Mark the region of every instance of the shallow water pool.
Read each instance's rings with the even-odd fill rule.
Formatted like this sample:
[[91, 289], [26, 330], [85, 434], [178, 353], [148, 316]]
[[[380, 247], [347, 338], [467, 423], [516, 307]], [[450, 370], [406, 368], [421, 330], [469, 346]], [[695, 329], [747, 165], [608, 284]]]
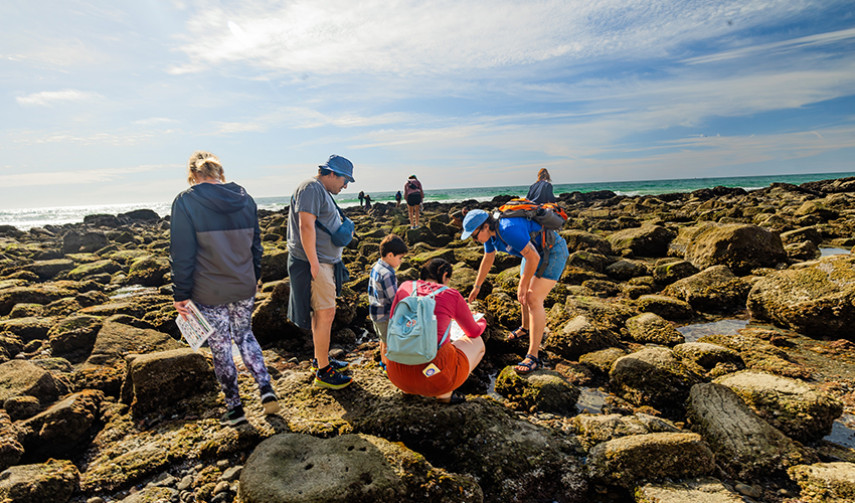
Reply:
[[580, 395], [577, 401], [576, 406], [579, 413], [584, 413], [597, 414], [602, 413], [607, 394], [600, 389], [587, 387], [580, 387]]
[[676, 329], [685, 337], [686, 342], [696, 342], [700, 337], [708, 335], [734, 335], [747, 326], [749, 322], [748, 320], [732, 319], [727, 319], [709, 323], [687, 325]]
[[819, 249], [822, 257], [830, 256], [835, 255], [847, 255], [851, 253], [850, 250], [834, 247], [820, 247]]
[[844, 414], [844, 415], [834, 421], [831, 433], [822, 439], [850, 449], [855, 449], [855, 415]]

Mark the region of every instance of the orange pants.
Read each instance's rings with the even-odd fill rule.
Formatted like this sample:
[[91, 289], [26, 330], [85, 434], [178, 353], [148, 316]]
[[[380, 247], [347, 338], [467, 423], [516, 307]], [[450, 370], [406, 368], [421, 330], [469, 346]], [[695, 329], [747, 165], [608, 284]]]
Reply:
[[[383, 359], [387, 366], [388, 377], [393, 384], [405, 393], [426, 396], [440, 396], [448, 393], [460, 387], [466, 380], [469, 374], [469, 363], [465, 353], [451, 343], [446, 343], [438, 349], [437, 354], [433, 361], [427, 364], [415, 365], [407, 365], [387, 360], [384, 355]], [[439, 372], [430, 377], [425, 376], [422, 370], [431, 363], [439, 368]]]

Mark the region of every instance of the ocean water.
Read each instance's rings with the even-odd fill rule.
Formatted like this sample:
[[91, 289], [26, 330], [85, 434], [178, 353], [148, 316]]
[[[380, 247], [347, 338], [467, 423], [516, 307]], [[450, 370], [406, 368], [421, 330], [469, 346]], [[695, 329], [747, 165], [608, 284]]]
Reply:
[[[553, 184], [554, 194], [577, 191], [586, 192], [610, 190], [620, 195], [650, 195], [691, 191], [719, 186], [738, 187], [748, 190], [764, 188], [773, 183], [788, 183], [797, 185], [806, 182], [855, 176], [852, 172], [731, 177], [673, 179], [567, 184]], [[98, 214], [119, 214], [138, 209], [150, 209], [162, 216], [169, 214], [172, 199], [168, 201], [129, 203], [123, 204], [75, 206], [0, 210], [0, 225], [12, 225], [22, 230], [49, 225], [57, 225], [82, 222], [85, 215]], [[470, 200], [487, 201], [498, 195], [526, 196], [529, 185], [441, 189], [425, 189], [426, 201], [455, 202]], [[255, 198], [259, 208], [276, 211], [288, 205], [290, 199], [289, 195]], [[352, 187], [335, 197], [341, 207], [358, 205], [357, 195], [359, 191]], [[397, 190], [369, 193], [373, 203], [393, 202]]]

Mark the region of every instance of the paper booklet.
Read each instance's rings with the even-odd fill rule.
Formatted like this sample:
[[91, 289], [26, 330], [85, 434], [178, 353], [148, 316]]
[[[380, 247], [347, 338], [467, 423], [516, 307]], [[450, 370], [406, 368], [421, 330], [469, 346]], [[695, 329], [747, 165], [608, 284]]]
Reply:
[[[467, 336], [465, 333], [456, 321], [452, 320], [449, 335], [450, 340], [454, 341], [462, 338]], [[476, 322], [485, 316], [483, 313], [474, 313], [473, 318]]]
[[176, 320], [177, 325], [186, 341], [194, 351], [198, 351], [199, 349], [214, 331], [214, 329], [204, 317], [192, 301], [187, 302], [186, 306], [190, 313], [186, 318], [179, 314]]

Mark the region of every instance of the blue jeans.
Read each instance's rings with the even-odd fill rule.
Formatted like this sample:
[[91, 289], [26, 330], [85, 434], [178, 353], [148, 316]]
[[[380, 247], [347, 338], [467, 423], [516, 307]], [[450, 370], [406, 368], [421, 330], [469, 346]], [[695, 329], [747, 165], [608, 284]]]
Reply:
[[[549, 252], [549, 258], [547, 267], [539, 277], [555, 281], [559, 280], [562, 274], [569, 256], [569, 251], [565, 239], [556, 233], [556, 240]], [[525, 267], [526, 261], [524, 256], [521, 263], [521, 275]]]
[[261, 349], [251, 329], [251, 318], [254, 302], [254, 297], [235, 302], [213, 306], [196, 303], [199, 310], [215, 330], [207, 340], [213, 356], [215, 375], [224, 393], [226, 406], [231, 409], [241, 405], [237, 376], [237, 371], [232, 354], [231, 344], [233, 340], [240, 352], [242, 360], [260, 388], [270, 386], [270, 377], [264, 362]]

